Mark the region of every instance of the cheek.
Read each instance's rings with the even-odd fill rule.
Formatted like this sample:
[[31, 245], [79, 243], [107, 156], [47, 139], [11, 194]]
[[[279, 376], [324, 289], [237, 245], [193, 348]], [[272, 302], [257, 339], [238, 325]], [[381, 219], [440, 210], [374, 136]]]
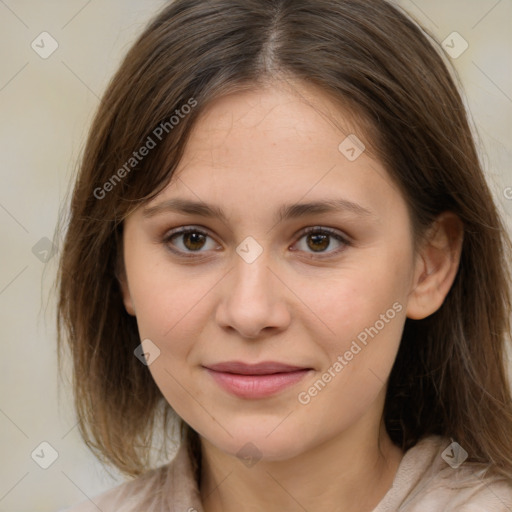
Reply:
[[195, 370], [190, 363], [191, 355], [200, 337], [205, 319], [207, 302], [204, 298], [214, 283], [207, 279], [186, 279], [182, 273], [173, 272], [171, 266], [157, 265], [147, 266], [145, 271], [134, 272], [131, 289], [135, 304], [138, 328], [141, 340], [150, 339], [158, 349], [158, 355], [148, 367], [153, 379], [168, 402], [179, 416], [186, 418], [200, 414], [200, 410], [195, 410], [191, 403], [190, 390], [194, 388], [193, 395], [196, 400], [203, 401], [201, 389], [194, 389]]
[[391, 370], [399, 347], [404, 325], [410, 268], [410, 255], [405, 249], [383, 248], [378, 250], [372, 249], [323, 292], [315, 297], [317, 305], [321, 305], [326, 324], [330, 326], [336, 334], [324, 337], [323, 344], [329, 358], [319, 377], [331, 381], [323, 389], [321, 383], [314, 389], [310, 389], [313, 395], [317, 393], [319, 398], [313, 398], [307, 389], [304, 401], [310, 399], [315, 401], [314, 409], [319, 411], [332, 401], [340, 406], [333, 414], [340, 423], [346, 420], [346, 411], [351, 410], [353, 415], [362, 414], [382, 390]]
[[141, 337], [159, 340], [171, 338], [176, 330], [181, 330], [197, 316], [199, 311], [198, 305], [213, 285], [213, 276], [208, 277], [206, 272], [202, 277], [195, 275], [192, 268], [180, 269], [175, 265], [170, 264], [163, 248], [159, 245], [150, 245], [142, 236], [135, 233], [134, 237], [127, 240], [125, 247], [125, 265], [131, 299], [136, 313], [137, 321]]
[[380, 301], [368, 299], [351, 303], [340, 314], [335, 337], [324, 338], [322, 343], [327, 356], [325, 363], [313, 380], [299, 390], [298, 401], [307, 413], [318, 418], [319, 425], [332, 425], [332, 429], [346, 428], [358, 418], [370, 410], [371, 406], [382, 392], [394, 363], [401, 339], [405, 318], [405, 308], [401, 302], [397, 301], [391, 303], [387, 300]]
[[323, 286], [313, 286], [305, 281], [301, 289], [308, 290], [307, 302], [323, 325], [325, 347], [331, 354], [349, 350], [352, 341], [358, 339], [363, 343], [371, 338], [371, 334], [376, 335], [376, 328], [380, 337], [385, 331], [390, 340], [400, 337], [404, 318], [401, 312], [405, 310], [407, 295], [407, 284], [410, 271], [403, 257], [398, 256], [394, 257], [390, 253], [389, 258], [377, 258], [373, 257], [363, 258], [349, 268], [344, 268], [332, 281], [324, 281]]
[[[134, 286], [133, 293], [138, 325], [141, 337], [146, 337], [165, 344], [166, 350], [178, 351], [186, 348], [187, 340], [196, 339], [197, 332], [201, 327], [201, 321], [199, 320], [204, 313], [202, 308], [206, 302], [205, 297], [211, 287], [207, 281], [197, 280], [187, 280], [182, 277], [167, 275], [157, 280], [158, 273], [153, 273], [150, 277], [142, 276], [137, 285]], [[180, 343], [175, 344], [171, 343], [178, 335]]]

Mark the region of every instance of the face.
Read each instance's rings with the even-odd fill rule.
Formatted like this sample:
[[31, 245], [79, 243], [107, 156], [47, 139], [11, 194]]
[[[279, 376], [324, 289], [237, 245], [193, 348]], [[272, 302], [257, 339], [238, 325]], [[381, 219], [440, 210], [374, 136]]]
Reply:
[[348, 126], [342, 112], [317, 90], [302, 86], [300, 96], [277, 84], [269, 88], [232, 94], [213, 102], [196, 125], [172, 182], [154, 199], [130, 215], [124, 224], [125, 307], [136, 316], [143, 347], [150, 355], [149, 371], [171, 407], [204, 438], [226, 453], [235, 454], [249, 442], [270, 460], [285, 460], [357, 427], [368, 415], [381, 415], [386, 382], [398, 349], [414, 274], [414, 257], [410, 218], [404, 199], [380, 163], [359, 148], [319, 112], [338, 111], [337, 119]]

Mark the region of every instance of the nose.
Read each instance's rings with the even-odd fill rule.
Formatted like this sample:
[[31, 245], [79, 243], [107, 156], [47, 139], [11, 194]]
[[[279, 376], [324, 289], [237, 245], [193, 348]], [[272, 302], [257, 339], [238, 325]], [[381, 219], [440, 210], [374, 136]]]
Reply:
[[288, 327], [291, 317], [286, 297], [287, 288], [277, 276], [275, 271], [270, 268], [268, 259], [265, 250], [261, 255], [250, 264], [237, 255], [235, 259], [235, 268], [229, 272], [223, 281], [222, 296], [216, 311], [216, 321], [222, 328], [236, 330], [243, 338], [258, 339], [265, 335], [274, 335]]

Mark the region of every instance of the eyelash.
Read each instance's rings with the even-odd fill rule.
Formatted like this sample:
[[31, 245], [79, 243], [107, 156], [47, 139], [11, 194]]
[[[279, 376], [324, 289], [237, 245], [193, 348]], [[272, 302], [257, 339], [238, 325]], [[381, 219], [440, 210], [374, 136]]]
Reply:
[[[334, 238], [342, 244], [340, 248], [326, 253], [324, 252], [316, 252], [307, 253], [318, 259], [323, 259], [337, 255], [348, 247], [352, 245], [351, 241], [346, 237], [342, 236], [338, 231], [329, 228], [314, 226], [316, 227], [308, 227], [301, 231], [298, 241], [308, 234], [324, 234]], [[204, 251], [197, 251], [185, 252], [181, 250], [177, 250], [171, 247], [171, 240], [176, 237], [190, 233], [196, 233], [211, 238], [208, 233], [196, 227], [190, 226], [191, 227], [180, 228], [166, 234], [162, 241], [171, 252], [180, 256], [187, 258], [197, 258], [202, 257], [200, 253]], [[321, 255], [326, 254], [326, 256]]]

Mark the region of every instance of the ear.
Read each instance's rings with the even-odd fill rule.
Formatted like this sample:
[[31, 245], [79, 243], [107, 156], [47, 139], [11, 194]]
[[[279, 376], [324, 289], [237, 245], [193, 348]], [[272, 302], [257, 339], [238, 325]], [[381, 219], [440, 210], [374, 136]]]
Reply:
[[428, 230], [419, 250], [416, 259], [414, 277], [406, 311], [407, 317], [413, 319], [422, 319], [432, 314], [440, 308], [452, 285], [459, 267], [464, 231], [463, 223], [457, 215], [451, 212], [443, 212]]
[[121, 288], [124, 306], [129, 315], [135, 316], [135, 311], [125, 275], [123, 274], [118, 280]]
[[118, 254], [118, 258], [115, 271], [115, 275], [119, 283], [121, 290], [124, 306], [129, 315], [135, 316], [135, 311], [132, 300], [128, 285], [126, 273], [124, 263], [124, 259], [122, 251]]

